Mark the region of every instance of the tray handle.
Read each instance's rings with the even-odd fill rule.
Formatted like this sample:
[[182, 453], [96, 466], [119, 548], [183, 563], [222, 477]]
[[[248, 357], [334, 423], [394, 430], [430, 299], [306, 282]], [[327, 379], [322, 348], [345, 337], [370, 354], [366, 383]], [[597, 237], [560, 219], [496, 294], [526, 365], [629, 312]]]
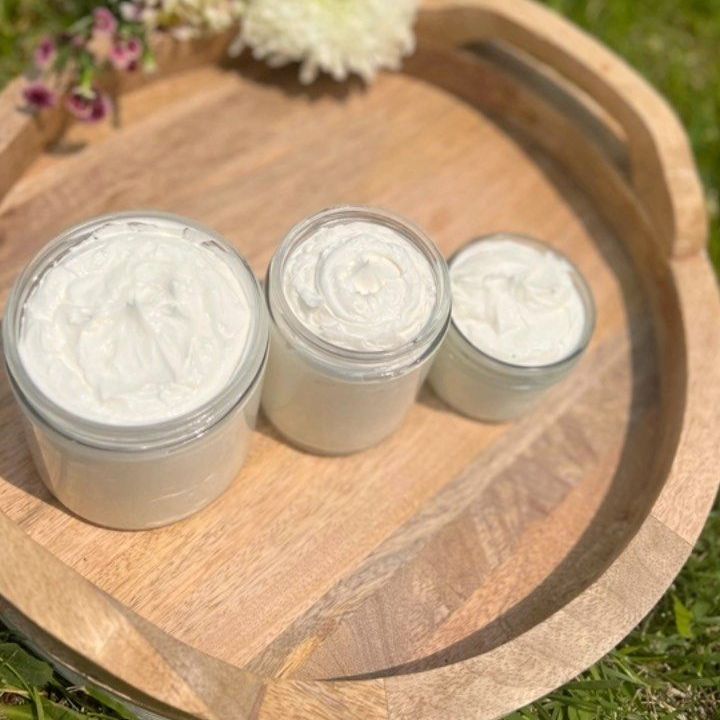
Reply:
[[528, 0], [426, 0], [419, 22], [424, 34], [455, 46], [486, 40], [502, 41], [544, 63], [586, 93], [622, 127], [627, 140], [633, 186], [667, 257], [679, 257], [701, 251], [707, 243], [707, 215], [703, 190], [685, 131], [671, 107], [636, 71], [596, 40], [554, 12]]

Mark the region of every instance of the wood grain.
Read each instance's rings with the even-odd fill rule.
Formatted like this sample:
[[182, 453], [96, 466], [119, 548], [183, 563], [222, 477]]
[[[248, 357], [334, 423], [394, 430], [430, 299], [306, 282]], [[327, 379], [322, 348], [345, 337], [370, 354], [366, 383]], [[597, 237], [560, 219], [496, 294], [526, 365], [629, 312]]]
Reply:
[[[514, 709], [572, 676], [610, 648], [645, 614], [675, 576], [700, 529], [717, 486], [714, 432], [720, 411], [718, 293], [704, 253], [705, 214], [685, 135], [666, 106], [627, 66], [567, 23], [524, 0], [464, 2], [430, 2], [420, 18], [419, 48], [402, 75], [383, 76], [370, 90], [324, 82], [306, 91], [289, 71], [270, 71], [245, 59], [234, 66], [205, 64], [218, 56], [228, 38], [191, 49], [168, 45], [164, 71], [149, 84], [124, 87], [121, 128], [69, 126], [46, 153], [37, 154], [45, 137], [16, 117], [7, 91], [0, 98], [0, 120], [13, 120], [0, 148], [0, 165], [11, 168], [0, 210], [0, 303], [22, 265], [52, 236], [77, 220], [112, 210], [146, 206], [190, 215], [218, 229], [244, 253], [260, 276], [284, 232], [301, 217], [333, 203], [361, 202], [389, 207], [421, 224], [447, 254], [475, 235], [503, 229], [538, 235], [571, 256], [590, 281], [598, 308], [598, 325], [590, 350], [572, 377], [533, 414], [511, 426], [487, 426], [458, 417], [425, 390], [402, 430], [379, 447], [345, 459], [316, 458], [287, 446], [262, 422], [248, 464], [232, 488], [214, 505], [178, 525], [149, 532], [120, 533], [89, 526], [61, 509], [38, 481], [25, 447], [6, 378], [0, 380], [0, 533], [14, 560], [0, 567], [0, 594], [5, 611], [55, 657], [169, 718], [184, 710], [205, 718], [491, 718]], [[32, 590], [35, 581], [72, 589], [67, 600], [47, 610]], [[488, 38], [510, 44], [502, 52], [474, 49]], [[21, 567], [33, 572], [16, 583]]]
[[550, 67], [589, 95], [620, 124], [626, 134], [632, 167], [634, 189], [647, 211], [655, 232], [667, 252], [674, 255], [690, 254], [704, 248], [707, 220], [701, 183], [696, 171], [689, 142], [675, 113], [656, 91], [635, 71], [595, 40], [557, 15], [528, 0], [477, 0], [473, 2], [454, 2], [446, 0], [430, 0], [425, 7], [438, 8], [438, 12], [426, 12], [421, 17], [420, 26], [433, 38], [455, 47], [485, 39], [506, 42]]
[[[260, 275], [286, 224], [317, 207], [354, 198], [396, 208], [422, 222], [448, 253], [473, 235], [508, 226], [537, 233], [565, 249], [598, 281], [595, 292], [603, 301], [595, 343], [623, 347], [621, 363], [629, 364], [629, 339], [622, 340], [627, 313], [645, 314], [642, 296], [632, 288], [631, 271], [613, 239], [598, 226], [593, 238], [572, 206], [572, 189], [560, 186], [526, 155], [529, 151], [447, 95], [419, 81], [396, 76], [386, 78], [367, 96], [358, 94], [340, 103], [334, 98], [317, 99], [311, 110], [319, 116], [299, 149], [289, 142], [307, 122], [307, 111], [294, 110], [276, 89], [256, 86], [208, 69], [198, 74], [198, 86], [210, 88], [183, 105], [183, 121], [175, 108], [154, 114], [150, 123], [131, 125], [69, 161], [73, 167], [51, 180], [48, 170], [17, 185], [5, 202], [8, 210], [45, 226], [4, 224], [10, 247], [42, 242], [52, 230], [47, 223], [66, 225], [109, 206], [157, 205], [186, 212], [220, 228], [247, 253]], [[248, 470], [220, 504], [184, 524], [184, 529], [124, 535], [92, 527], [10, 484], [4, 507], [28, 533], [103, 589], [163, 629], [217, 657], [239, 664], [255, 659], [291, 623], [295, 623], [343, 577], [356, 578], [356, 566], [392, 534], [402, 536], [417, 507], [425, 506], [429, 524], [419, 530], [425, 540], [447, 520], [435, 517], [435, 494], [462, 471], [468, 474], [467, 484], [479, 493], [478, 478], [490, 479], [485, 451], [506, 431], [522, 439], [524, 429], [489, 428], [454, 416], [428, 395], [399, 434], [376, 451], [334, 461], [301, 454], [266, 434], [258, 438]], [[596, 452], [612, 465], [624, 440], [629, 394], [609, 385], [605, 391], [621, 406], [606, 418], [608, 430], [598, 431]], [[296, 178], [319, 156], [326, 137], [333, 137], [333, 170], [328, 166], [323, 184], [300, 195], [293, 183], [278, 187], [278, 162], [267, 162], [267, 155], [278, 156], [289, 178]], [[414, 659], [423, 647], [382, 647], [372, 642], [377, 656], [358, 666], [315, 668], [320, 677], [363, 672]], [[187, 186], [197, 174], [211, 176], [227, 197], [215, 213], [216, 193], [198, 193]], [[492, 507], [528, 502], [521, 475]], [[242, 135], [228, 128], [220, 109], [241, 116], [252, 107], [264, 109], [246, 121]], [[511, 544], [535, 515], [534, 510], [496, 539]], [[218, 146], [193, 146], [200, 117]], [[606, 354], [580, 371], [595, 379], [605, 371]], [[133, 147], [119, 175], [110, 160], [125, 147]], [[274, 201], [289, 215], [268, 216], [256, 209]], [[413, 213], [420, 197], [430, 197], [436, 183], [447, 189]], [[267, 595], [284, 578], [293, 578], [286, 593]], [[381, 128], [368, 120], [384, 109], [392, 109]], [[462, 208], [480, 201], [494, 206], [468, 214]], [[39, 211], [49, 196], [56, 205], [51, 216]], [[432, 440], [443, 425], [448, 439], [439, 447]], [[539, 432], [550, 424], [547, 417], [528, 422]], [[527, 196], [543, 199], [542, 205], [527, 208]], [[617, 273], [625, 275], [628, 308]], [[652, 383], [641, 402], [654, 403]], [[237, 527], [229, 534], [226, 517], [236, 517]], [[382, 559], [364, 572], [382, 573]], [[509, 165], [518, 169], [511, 178], [499, 171]], [[510, 606], [528, 590], [518, 588], [518, 596], [505, 598]], [[400, 633], [397, 642], [409, 643], [414, 634]], [[297, 642], [321, 642], [315, 632]], [[439, 224], [433, 217], [444, 210], [448, 219]], [[437, 599], [427, 596], [428, 611], [434, 611]], [[179, 145], [187, 149], [182, 156], [168, 150]], [[145, 183], [122, 181], [145, 174]], [[403, 145], [410, 132], [418, 144]], [[188, 155], [195, 155], [191, 170], [186, 168]], [[401, 452], [408, 445], [420, 449], [413, 453]], [[560, 437], [561, 443], [572, 445], [575, 439]], [[142, 173], [148, 159], [154, 170]], [[24, 447], [18, 434], [12, 446]], [[449, 182], [450, 169], [460, 186]], [[353, 160], [362, 146], [363, 160]], [[565, 553], [575, 539], [568, 535]], [[82, 178], [95, 177], [91, 187]], [[10, 257], [3, 266], [13, 271]]]

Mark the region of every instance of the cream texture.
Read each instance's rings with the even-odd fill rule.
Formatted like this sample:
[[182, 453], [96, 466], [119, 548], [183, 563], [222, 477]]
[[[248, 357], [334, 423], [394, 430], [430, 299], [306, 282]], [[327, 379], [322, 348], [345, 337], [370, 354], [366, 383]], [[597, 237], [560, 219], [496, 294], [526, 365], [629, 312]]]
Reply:
[[335, 346], [356, 351], [385, 351], [398, 348], [414, 340], [428, 322], [434, 309], [437, 291], [430, 264], [421, 252], [399, 233], [384, 225], [361, 220], [325, 224], [292, 251], [286, 262], [283, 275], [283, 292], [293, 313], [312, 333]]
[[500, 237], [471, 244], [454, 258], [450, 268], [453, 303], [452, 317], [456, 325], [469, 341], [483, 352], [502, 361], [523, 366], [537, 366], [550, 364], [568, 357], [580, 344], [586, 318], [583, 301], [572, 279], [575, 271], [569, 263], [554, 253], [512, 239]]
[[49, 398], [68, 411], [88, 419], [116, 425], [139, 425], [172, 419], [198, 408], [225, 387], [245, 352], [252, 318], [249, 302], [238, 277], [222, 250], [213, 246], [210, 238], [200, 231], [175, 224], [118, 220], [106, 223], [55, 263], [46, 273], [25, 303], [19, 350], [21, 360], [31, 378]]

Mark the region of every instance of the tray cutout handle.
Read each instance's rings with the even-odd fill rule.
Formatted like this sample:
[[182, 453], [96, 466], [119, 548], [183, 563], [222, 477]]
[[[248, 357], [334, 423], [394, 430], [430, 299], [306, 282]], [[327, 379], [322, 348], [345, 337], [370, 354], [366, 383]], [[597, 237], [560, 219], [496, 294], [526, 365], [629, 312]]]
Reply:
[[600, 43], [556, 13], [528, 0], [426, 0], [420, 26], [425, 34], [455, 46], [481, 41], [502, 41], [551, 68], [588, 95], [619, 124], [627, 138], [633, 187], [668, 258], [679, 257], [702, 251], [707, 243], [708, 224], [704, 193], [686, 133], [676, 114], [662, 97], [633, 69]]

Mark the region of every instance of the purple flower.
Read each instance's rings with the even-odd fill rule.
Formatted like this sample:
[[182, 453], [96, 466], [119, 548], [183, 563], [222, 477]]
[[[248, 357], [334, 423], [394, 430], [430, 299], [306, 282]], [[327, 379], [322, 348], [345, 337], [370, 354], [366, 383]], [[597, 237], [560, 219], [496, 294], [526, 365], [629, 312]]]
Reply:
[[108, 96], [98, 90], [94, 89], [91, 93], [87, 93], [76, 87], [71, 93], [66, 100], [66, 107], [75, 118], [83, 122], [92, 123], [101, 121], [107, 117], [112, 109], [112, 102]]
[[131, 38], [125, 41], [121, 40], [115, 42], [110, 52], [110, 59], [113, 66], [118, 70], [133, 71], [138, 67], [140, 59], [142, 55], [143, 47], [141, 41], [136, 38]]
[[113, 36], [118, 28], [118, 21], [114, 14], [106, 7], [100, 7], [95, 9], [93, 13], [94, 23], [93, 28], [94, 32]]
[[34, 59], [36, 67], [41, 70], [46, 70], [52, 66], [57, 55], [57, 50], [56, 45], [53, 39], [49, 37], [45, 37], [40, 43], [36, 49], [34, 55]]
[[99, 122], [105, 119], [112, 112], [112, 101], [108, 95], [101, 93], [97, 93], [94, 101], [93, 102], [91, 114], [87, 122]]
[[77, 89], [71, 92], [66, 101], [66, 107], [68, 111], [78, 119], [82, 121], [86, 121], [91, 117], [93, 98]]
[[23, 97], [28, 106], [31, 110], [36, 111], [55, 106], [57, 99], [55, 92], [49, 88], [46, 84], [40, 81], [36, 81], [28, 84], [23, 91]]

